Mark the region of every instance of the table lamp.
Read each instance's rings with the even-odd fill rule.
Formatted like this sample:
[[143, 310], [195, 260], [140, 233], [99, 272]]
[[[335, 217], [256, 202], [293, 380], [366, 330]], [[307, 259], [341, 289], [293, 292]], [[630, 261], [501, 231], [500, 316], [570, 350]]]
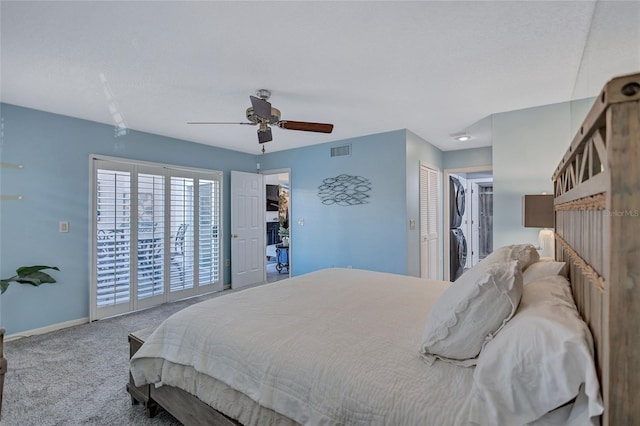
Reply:
[[554, 257], [555, 251], [555, 245], [554, 232], [550, 228], [554, 228], [554, 196], [550, 194], [544, 194], [540, 195], [524, 195], [523, 200], [523, 217], [524, 227], [537, 228], [542, 228], [539, 233], [539, 247], [541, 257]]

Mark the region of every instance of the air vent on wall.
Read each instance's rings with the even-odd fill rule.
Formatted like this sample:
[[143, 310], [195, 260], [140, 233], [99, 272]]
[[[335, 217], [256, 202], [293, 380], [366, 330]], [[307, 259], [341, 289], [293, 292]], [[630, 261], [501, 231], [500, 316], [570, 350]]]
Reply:
[[331, 157], [344, 156], [350, 156], [351, 154], [351, 144], [340, 146], [331, 148]]

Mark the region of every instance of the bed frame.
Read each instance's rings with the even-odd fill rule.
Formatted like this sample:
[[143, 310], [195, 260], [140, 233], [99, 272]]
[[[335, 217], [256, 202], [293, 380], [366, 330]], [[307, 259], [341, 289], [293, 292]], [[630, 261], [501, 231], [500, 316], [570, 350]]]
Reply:
[[[603, 89], [553, 175], [556, 234], [556, 259], [568, 262], [573, 295], [579, 310], [594, 336], [597, 368], [605, 407], [602, 424], [608, 426], [640, 424], [640, 404], [637, 400], [640, 388], [640, 74], [614, 78]], [[221, 425], [230, 426], [238, 424], [184, 391], [167, 386], [156, 388], [148, 385], [137, 389], [131, 382], [127, 387], [134, 403], [140, 402], [145, 405], [148, 415], [154, 415], [157, 406], [161, 406], [186, 425]], [[132, 334], [130, 340], [132, 356], [142, 343], [143, 337]]]
[[[131, 397], [132, 405], [143, 404], [146, 416], [152, 419], [156, 414], [158, 407], [162, 407], [183, 424], [189, 426], [193, 425], [230, 426], [239, 426], [239, 423], [209, 406], [196, 397], [178, 388], [164, 385], [156, 389], [153, 384], [136, 387], [130, 372], [129, 381], [126, 388]], [[131, 333], [128, 338], [130, 351], [130, 358], [135, 354], [156, 327], [151, 327]]]
[[637, 398], [640, 393], [640, 92], [640, 73], [613, 79], [602, 90], [554, 174], [556, 258], [570, 264], [570, 280], [576, 305], [594, 337], [597, 367], [605, 408], [602, 425], [640, 425], [640, 405]]

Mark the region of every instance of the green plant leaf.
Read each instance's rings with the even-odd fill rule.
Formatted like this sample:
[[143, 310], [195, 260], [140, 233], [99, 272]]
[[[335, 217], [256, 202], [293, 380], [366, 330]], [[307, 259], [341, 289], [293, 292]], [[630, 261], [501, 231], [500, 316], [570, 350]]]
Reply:
[[22, 277], [27, 276], [33, 273], [34, 272], [40, 271], [44, 269], [48, 269], [59, 270], [59, 268], [57, 267], [53, 267], [41, 265], [37, 265], [35, 266], [27, 266], [19, 267], [16, 271], [18, 277]]
[[38, 286], [44, 283], [55, 283], [56, 279], [41, 270], [46, 269], [59, 270], [59, 267], [53, 267], [41, 265], [37, 265], [35, 266], [24, 266], [17, 269], [17, 275], [10, 278], [0, 280], [0, 294], [4, 293], [8, 288], [11, 282], [13, 281], [24, 284], [30, 284], [34, 286]]
[[46, 273], [38, 271], [36, 271], [26, 275], [21, 276], [14, 281], [25, 284], [30, 284], [36, 286], [38, 286], [44, 283], [54, 283], [57, 281], [53, 277]]

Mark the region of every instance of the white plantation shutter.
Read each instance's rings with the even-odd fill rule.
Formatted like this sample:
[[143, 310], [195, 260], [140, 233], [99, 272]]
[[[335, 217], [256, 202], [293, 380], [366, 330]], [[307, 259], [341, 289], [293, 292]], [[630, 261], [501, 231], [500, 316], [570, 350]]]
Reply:
[[96, 200], [97, 208], [95, 212], [97, 227], [93, 242], [96, 249], [94, 267], [94, 281], [96, 305], [111, 314], [115, 314], [121, 311], [120, 306], [124, 305], [126, 311], [131, 300], [130, 281], [130, 245], [125, 243], [123, 224], [128, 224], [130, 216], [128, 197], [130, 193], [131, 177], [130, 171], [108, 169], [108, 164], [101, 164], [96, 172], [98, 184], [96, 190]]
[[437, 280], [439, 275], [438, 260], [438, 240], [439, 236], [438, 227], [438, 208], [439, 186], [439, 172], [421, 163], [419, 176], [420, 182], [420, 236], [421, 258], [421, 277], [430, 279]]
[[[138, 219], [137, 228], [137, 299], [140, 300], [157, 297], [161, 297], [164, 293], [164, 225], [165, 220], [164, 203], [164, 186], [165, 179], [163, 175], [148, 173], [138, 173], [137, 210]], [[152, 301], [146, 301], [144, 305], [154, 305]]]
[[199, 227], [199, 236], [198, 240], [199, 244], [199, 267], [198, 274], [200, 286], [210, 285], [219, 280], [220, 248], [219, 240], [220, 230], [220, 181], [200, 179], [199, 194], [199, 211], [198, 215]]
[[92, 320], [147, 307], [168, 301], [212, 291], [222, 290], [221, 257], [221, 191], [222, 173], [117, 159], [93, 158], [92, 163], [92, 179], [91, 298], [92, 302], [90, 315]]
[[193, 224], [195, 195], [194, 184], [194, 179], [190, 177], [175, 177], [171, 176], [170, 200], [171, 222], [170, 221], [172, 239], [171, 248], [171, 263], [172, 267], [170, 277], [170, 291], [174, 293], [193, 288], [194, 284], [194, 228]]

